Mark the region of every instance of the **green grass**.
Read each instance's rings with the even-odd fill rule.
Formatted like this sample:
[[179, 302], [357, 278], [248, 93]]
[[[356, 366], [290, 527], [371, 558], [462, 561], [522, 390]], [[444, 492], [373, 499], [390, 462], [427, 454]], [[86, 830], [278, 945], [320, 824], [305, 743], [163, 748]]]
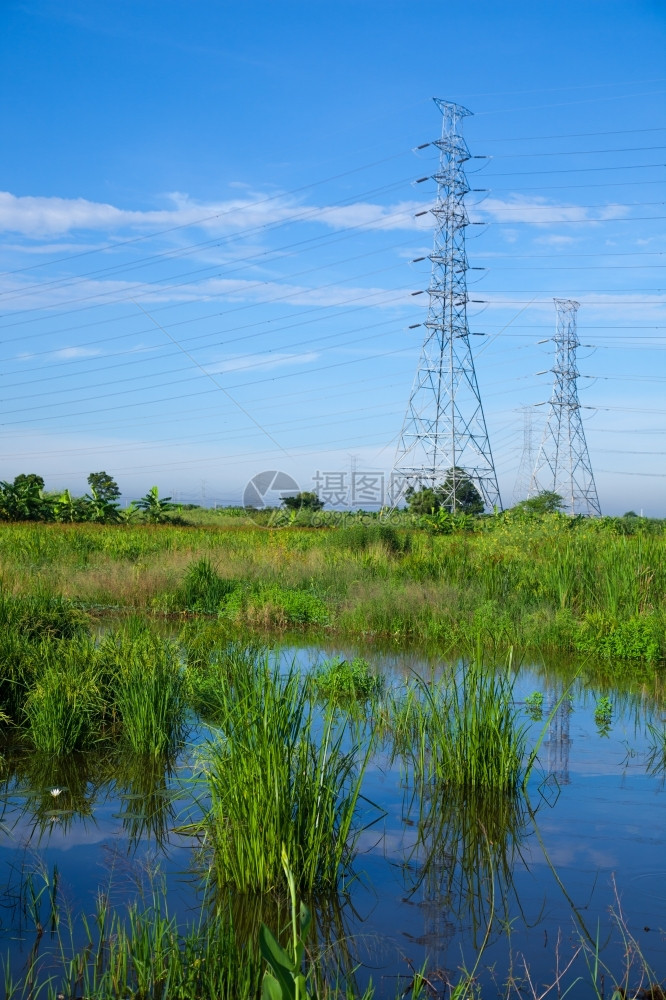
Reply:
[[147, 628], [133, 627], [126, 631], [121, 630], [106, 638], [100, 649], [103, 661], [112, 666], [111, 703], [120, 720], [123, 739], [131, 750], [139, 754], [159, 755], [172, 751], [181, 739], [186, 702], [185, 697], [185, 681], [177, 645], [152, 634]]
[[101, 699], [96, 676], [90, 667], [70, 655], [54, 662], [47, 662], [29, 693], [24, 706], [26, 734], [36, 750], [55, 755], [63, 755], [86, 747], [95, 739]]
[[[4, 976], [6, 1000], [17, 1000], [37, 996], [54, 1000], [58, 997], [94, 997], [98, 1000], [117, 1000], [121, 997], [151, 1000], [253, 1000], [259, 996], [262, 974], [258, 948], [238, 942], [228, 910], [216, 909], [184, 925], [169, 913], [164, 887], [154, 887], [148, 899], [131, 902], [124, 912], [110, 908], [106, 895], [99, 896], [93, 915], [81, 917], [82, 928], [65, 915], [64, 920], [55, 904], [57, 888], [48, 878], [41, 891], [32, 893], [35, 924], [40, 927], [45, 919], [44, 906], [51, 908], [45, 923], [51, 926], [50, 954], [40, 956], [38, 946], [31, 951], [26, 972], [20, 979], [14, 980], [6, 967]], [[82, 929], [83, 944], [79, 943]]]
[[393, 525], [365, 515], [325, 517], [319, 530], [292, 524], [282, 528], [262, 528], [239, 516], [217, 515], [211, 526], [6, 524], [0, 532], [0, 569], [8, 602], [16, 595], [43, 601], [36, 587], [76, 605], [118, 607], [164, 614], [188, 612], [222, 615], [231, 627], [259, 632], [274, 629], [330, 630], [343, 635], [435, 643], [450, 649], [479, 641], [489, 651], [507, 647], [587, 653], [592, 657], [656, 663], [666, 657], [666, 523], [639, 519], [572, 519], [559, 515], [522, 519], [507, 514], [450, 523], [445, 535], [426, 519], [401, 515]]
[[220, 576], [209, 558], [202, 558], [195, 562], [188, 568], [181, 585], [174, 597], [174, 605], [185, 610], [193, 611], [211, 615], [218, 614], [226, 599], [236, 588], [236, 584]]
[[208, 744], [201, 763], [212, 802], [203, 827], [212, 846], [212, 867], [217, 883], [240, 892], [267, 892], [285, 887], [281, 853], [285, 847], [300, 892], [333, 891], [350, 865], [354, 846], [356, 809], [367, 755], [346, 744], [346, 728], [329, 713], [323, 720], [317, 718], [298, 675], [293, 671], [282, 677], [277, 667], [266, 660], [257, 664], [254, 671], [226, 686], [227, 704], [220, 716], [220, 734]]
[[479, 657], [461, 665], [450, 674], [430, 682], [417, 676], [405, 690], [392, 696], [388, 724], [394, 740], [394, 753], [400, 755], [414, 773], [417, 783], [435, 783], [460, 789], [478, 789], [517, 793], [526, 778], [527, 727], [520, 722], [518, 709], [513, 698], [514, 679], [508, 670], [486, 668]]
[[349, 660], [336, 658], [317, 665], [308, 677], [308, 683], [315, 697], [332, 702], [347, 703], [358, 701], [365, 702], [379, 696], [384, 691], [385, 679], [371, 669], [369, 662], [361, 657], [355, 657]]

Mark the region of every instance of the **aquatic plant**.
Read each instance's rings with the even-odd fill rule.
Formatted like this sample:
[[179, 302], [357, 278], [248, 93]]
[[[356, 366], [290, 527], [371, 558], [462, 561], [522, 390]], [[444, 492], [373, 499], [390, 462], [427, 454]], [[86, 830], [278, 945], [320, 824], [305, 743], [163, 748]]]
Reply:
[[297, 884], [301, 892], [335, 888], [351, 861], [355, 836], [354, 822], [362, 778], [372, 739], [363, 758], [355, 745], [345, 750], [346, 727], [328, 713], [322, 722], [316, 718], [303, 684], [293, 669], [281, 677], [278, 666], [263, 663], [243, 680], [225, 688], [227, 703], [220, 717], [220, 733], [207, 746], [201, 761], [211, 805], [202, 826], [212, 847], [212, 868], [217, 884], [232, 886], [239, 892], [267, 892], [283, 884], [282, 847], [286, 848]]
[[266, 649], [257, 644], [248, 644], [228, 639], [223, 630], [216, 624], [208, 627], [189, 628], [180, 634], [184, 644], [187, 665], [185, 673], [185, 682], [188, 701], [192, 708], [206, 720], [218, 721], [226, 716], [229, 703], [229, 686], [243, 684], [246, 677], [254, 674], [259, 663], [266, 663], [270, 655]]
[[609, 728], [613, 717], [613, 704], [608, 695], [602, 694], [597, 700], [594, 710], [594, 720], [599, 728]]
[[147, 628], [133, 635], [121, 630], [108, 637], [102, 644], [100, 651], [111, 677], [111, 702], [121, 722], [124, 742], [136, 753], [149, 754], [165, 754], [173, 750], [181, 735], [186, 704], [183, 673], [176, 645], [152, 634]]
[[368, 661], [361, 657], [354, 657], [349, 660], [337, 658], [325, 661], [315, 667], [308, 677], [308, 684], [316, 697], [337, 702], [366, 701], [380, 694], [384, 687], [385, 679], [373, 671]]
[[544, 696], [542, 691], [534, 691], [524, 699], [527, 712], [533, 720], [537, 721], [542, 718]]
[[525, 763], [527, 727], [519, 723], [519, 714], [513, 698], [514, 679], [509, 670], [487, 668], [478, 657], [464, 663], [450, 674], [429, 682], [417, 675], [403, 694], [392, 699], [389, 725], [393, 732], [394, 748], [413, 768], [418, 782], [435, 780], [440, 783], [458, 787], [513, 792], [520, 788], [530, 764]]
[[663, 774], [666, 770], [666, 729], [663, 725], [659, 726], [649, 723], [647, 726], [647, 731], [650, 737], [648, 763], [648, 771], [653, 774]]
[[62, 755], [85, 747], [98, 737], [96, 724], [101, 714], [101, 694], [93, 662], [93, 647], [89, 639], [76, 642], [63, 642], [43, 643], [38, 650], [43, 662], [33, 685], [28, 691], [23, 708], [23, 719], [27, 736], [37, 750], [54, 755]]
[[266, 1000], [310, 1000], [303, 968], [305, 953], [305, 940], [312, 922], [311, 913], [302, 901], [297, 905], [296, 885], [285, 848], [283, 846], [282, 865], [286, 878], [290, 896], [292, 937], [290, 954], [283, 948], [268, 927], [262, 923], [259, 934], [259, 942], [261, 953], [269, 968], [264, 973], [262, 984], [262, 997]]

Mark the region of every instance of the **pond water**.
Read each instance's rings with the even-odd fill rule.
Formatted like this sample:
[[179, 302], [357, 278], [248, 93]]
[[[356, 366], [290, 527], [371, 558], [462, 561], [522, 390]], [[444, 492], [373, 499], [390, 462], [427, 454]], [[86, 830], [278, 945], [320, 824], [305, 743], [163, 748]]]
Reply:
[[[663, 769], [650, 767], [648, 721], [663, 725], [663, 711], [649, 695], [603, 691], [613, 705], [610, 725], [600, 725], [594, 714], [600, 694], [576, 683], [551, 720], [526, 794], [511, 805], [490, 801], [418, 800], [397, 763], [378, 750], [364, 782], [363, 820], [367, 825], [359, 837], [354, 879], [346, 886], [341, 907], [332, 920], [338, 948], [359, 968], [356, 979], [360, 988], [371, 977], [379, 997], [393, 998], [408, 985], [411, 970], [426, 966], [433, 984], [439, 988], [463, 966], [476, 969], [482, 984], [495, 980], [500, 992], [509, 975], [521, 976], [526, 961], [534, 984], [551, 984], [581, 946], [600, 947], [602, 960], [620, 977], [629, 932], [658, 980], [666, 978], [666, 788]], [[29, 882], [36, 893], [48, 885], [37, 905], [45, 922], [55, 874], [59, 903], [74, 913], [91, 913], [100, 891], [118, 906], [150, 888], [152, 879], [165, 877], [171, 912], [190, 919], [200, 900], [192, 840], [177, 831], [193, 812], [191, 777], [197, 744], [208, 736], [205, 727], [192, 725], [188, 746], [168, 771], [95, 756], [45, 761], [33, 755], [11, 757], [0, 791], [0, 954], [9, 955], [14, 975], [19, 975], [36, 941]], [[519, 671], [514, 694], [521, 703], [534, 691], [542, 691], [544, 720], [564, 689], [555, 671], [525, 667]], [[415, 669], [424, 676], [437, 666], [425, 656], [394, 653], [371, 656], [372, 665], [395, 679]], [[307, 648], [281, 650], [286, 663], [295, 658], [303, 670], [334, 651], [345, 657], [354, 651]], [[582, 952], [567, 975], [567, 984], [586, 972]], [[589, 996], [589, 988], [581, 981], [570, 996]], [[531, 726], [536, 739], [544, 723]]]

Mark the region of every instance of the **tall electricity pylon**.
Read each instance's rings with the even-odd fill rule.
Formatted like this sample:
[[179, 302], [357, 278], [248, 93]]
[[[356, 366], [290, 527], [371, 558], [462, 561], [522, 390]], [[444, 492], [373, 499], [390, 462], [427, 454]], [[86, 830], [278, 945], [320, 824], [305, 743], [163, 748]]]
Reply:
[[577, 386], [578, 374], [576, 352], [579, 342], [577, 334], [576, 314], [580, 304], [573, 300], [555, 298], [557, 321], [554, 340], [557, 348], [555, 365], [552, 370], [555, 376], [547, 420], [530, 487], [530, 497], [546, 489], [562, 495], [565, 508], [570, 514], [597, 515], [601, 513], [582, 423]]
[[472, 355], [466, 308], [468, 300], [466, 276], [468, 265], [465, 248], [465, 230], [469, 222], [463, 198], [469, 190], [464, 165], [471, 155], [459, 130], [461, 119], [472, 113], [462, 106], [434, 98], [443, 116], [441, 138], [434, 143], [440, 150], [439, 168], [433, 178], [437, 184], [436, 204], [432, 210], [436, 222], [433, 251], [429, 256], [432, 264], [425, 338], [396, 453], [392, 478], [392, 501], [394, 506], [409, 486], [415, 489], [429, 487], [439, 490], [443, 505], [453, 511], [464, 508], [471, 480], [488, 508], [502, 505]]

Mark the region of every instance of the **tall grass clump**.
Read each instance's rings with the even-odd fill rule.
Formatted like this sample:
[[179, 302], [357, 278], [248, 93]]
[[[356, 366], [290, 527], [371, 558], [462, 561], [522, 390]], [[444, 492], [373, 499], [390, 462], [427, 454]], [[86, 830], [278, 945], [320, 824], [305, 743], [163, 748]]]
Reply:
[[286, 848], [299, 891], [332, 890], [351, 863], [354, 841], [354, 820], [366, 760], [356, 746], [345, 747], [346, 727], [330, 715], [317, 719], [299, 677], [293, 670], [281, 677], [277, 666], [265, 660], [242, 682], [226, 688], [228, 700], [218, 736], [208, 744], [202, 761], [211, 805], [204, 826], [213, 848], [212, 869], [218, 884], [243, 892], [265, 892], [285, 885], [281, 851]]
[[524, 769], [527, 727], [519, 722], [519, 712], [513, 700], [514, 681], [507, 670], [496, 670], [485, 667], [479, 657], [463, 665], [455, 672], [430, 683], [417, 676], [401, 697], [394, 700], [391, 712], [395, 751], [412, 764], [418, 781], [432, 781], [462, 789], [477, 789], [510, 792], [517, 791], [527, 776]]
[[[125, 912], [111, 908], [107, 894], [99, 894], [93, 915], [76, 920], [57, 905], [57, 882], [46, 876], [42, 890], [37, 884], [32, 888], [33, 908], [31, 915], [38, 929], [36, 941], [20, 978], [14, 977], [5, 957], [0, 962], [7, 1000], [24, 1000], [28, 997], [94, 997], [98, 1000], [118, 1000], [119, 996], [146, 1000], [254, 1000], [260, 996], [262, 971], [258, 947], [238, 941], [228, 908], [221, 907], [185, 924], [169, 913], [164, 885], [154, 886], [146, 899], [131, 902]], [[43, 925], [52, 927], [48, 951], [39, 953]]]
[[38, 647], [37, 654], [43, 662], [28, 693], [23, 707], [24, 723], [28, 738], [37, 750], [54, 755], [67, 754], [86, 747], [96, 738], [102, 713], [102, 698], [97, 673], [93, 662], [94, 648], [90, 640], [45, 642]]
[[237, 587], [236, 583], [221, 577], [208, 558], [201, 558], [188, 568], [180, 588], [176, 595], [175, 601], [176, 605], [186, 610], [209, 614], [217, 614], [228, 595]]
[[129, 630], [122, 630], [109, 637], [102, 645], [101, 654], [106, 663], [108, 682], [112, 687], [111, 698], [114, 709], [121, 721], [124, 742], [136, 753], [149, 754], [162, 754], [172, 751], [181, 737], [186, 703], [183, 670], [176, 645], [153, 634], [147, 629], [132, 625]]

